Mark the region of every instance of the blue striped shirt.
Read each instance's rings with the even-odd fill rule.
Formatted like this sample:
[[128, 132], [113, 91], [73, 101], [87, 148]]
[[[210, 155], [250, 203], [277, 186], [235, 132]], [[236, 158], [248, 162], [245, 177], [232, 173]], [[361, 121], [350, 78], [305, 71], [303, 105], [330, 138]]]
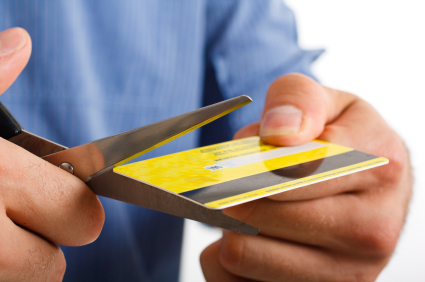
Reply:
[[[311, 76], [310, 65], [321, 51], [304, 51], [298, 47], [294, 16], [282, 1], [247, 0], [147, 1], [130, 0], [122, 1], [109, 0], [95, 1], [74, 0], [60, 1], [36, 0], [1, 0], [0, 5], [0, 31], [15, 26], [25, 27], [33, 39], [33, 52], [27, 67], [1, 99], [27, 130], [64, 145], [72, 147], [190, 111], [211, 103], [243, 94], [251, 96], [255, 102], [200, 130], [195, 131], [143, 156], [149, 158], [192, 148], [198, 145], [228, 140], [237, 129], [251, 122], [259, 120], [265, 94], [270, 83], [279, 76], [291, 72], [300, 72]], [[183, 224], [182, 219], [112, 200], [101, 198], [107, 216], [104, 228], [98, 240], [90, 245], [78, 248], [62, 247], [67, 260], [67, 269], [64, 281], [178, 281]]]

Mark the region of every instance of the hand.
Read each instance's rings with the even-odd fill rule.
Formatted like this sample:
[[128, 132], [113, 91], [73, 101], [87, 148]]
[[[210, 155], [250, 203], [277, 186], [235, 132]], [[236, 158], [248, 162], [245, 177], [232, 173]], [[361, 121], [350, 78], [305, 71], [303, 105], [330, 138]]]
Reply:
[[[104, 218], [103, 209], [100, 202], [93, 192], [79, 179], [35, 156], [23, 149], [5, 140], [0, 137], [0, 281], [62, 281], [66, 266], [63, 254], [59, 247], [54, 243], [71, 246], [77, 246], [94, 241], [102, 229]], [[0, 33], [0, 94], [4, 92], [13, 82], [25, 66], [30, 56], [31, 50], [31, 39], [25, 30], [18, 28], [13, 28]]]
[[222, 238], [205, 249], [201, 256], [201, 264], [207, 281], [374, 281], [392, 254], [403, 226], [411, 193], [412, 180], [407, 152], [401, 140], [376, 111], [372, 106], [354, 95], [324, 87], [303, 75], [291, 74], [277, 79], [269, 88], [261, 123], [254, 123], [236, 132], [235, 139], [259, 134], [265, 142], [278, 145], [298, 145], [316, 138], [342, 145], [389, 159], [390, 164], [282, 193], [225, 210], [227, 214], [261, 229], [260, 235], [252, 237], [225, 231]]

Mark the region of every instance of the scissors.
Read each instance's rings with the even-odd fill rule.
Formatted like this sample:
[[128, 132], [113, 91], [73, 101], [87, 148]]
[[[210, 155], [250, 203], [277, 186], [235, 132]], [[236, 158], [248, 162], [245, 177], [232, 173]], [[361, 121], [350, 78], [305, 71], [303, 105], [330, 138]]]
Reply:
[[51, 163], [67, 171], [82, 180], [95, 194], [173, 215], [194, 220], [214, 226], [244, 234], [254, 236], [259, 233], [259, 229], [224, 214], [220, 211], [210, 209], [196, 202], [127, 177], [114, 172], [113, 168], [127, 162], [231, 112], [251, 102], [251, 98], [243, 95], [187, 113], [148, 125], [72, 148], [66, 147], [25, 131], [4, 105], [0, 101], [0, 136]]

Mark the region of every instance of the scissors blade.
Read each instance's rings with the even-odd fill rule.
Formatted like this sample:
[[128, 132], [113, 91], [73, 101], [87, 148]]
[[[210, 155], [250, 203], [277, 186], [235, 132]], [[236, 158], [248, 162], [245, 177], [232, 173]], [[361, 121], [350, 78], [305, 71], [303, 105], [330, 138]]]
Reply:
[[132, 204], [162, 212], [173, 215], [190, 219], [243, 234], [254, 236], [259, 233], [259, 229], [224, 214], [221, 211], [210, 209], [202, 205], [176, 194], [173, 194], [139, 181], [116, 173], [112, 170], [110, 170], [98, 177], [93, 178], [86, 183], [97, 195], [103, 196]]
[[99, 140], [50, 155], [43, 157], [46, 161], [58, 166], [64, 163], [68, 163], [72, 165], [74, 169], [74, 174], [82, 180], [86, 182], [117, 166], [127, 162], [196, 129], [249, 103], [252, 101], [250, 97], [243, 95], [187, 113], [155, 123]]
[[41, 157], [54, 153], [66, 150], [69, 148], [61, 145], [26, 131], [22, 129], [18, 135], [12, 137], [7, 140], [25, 149], [35, 155]]

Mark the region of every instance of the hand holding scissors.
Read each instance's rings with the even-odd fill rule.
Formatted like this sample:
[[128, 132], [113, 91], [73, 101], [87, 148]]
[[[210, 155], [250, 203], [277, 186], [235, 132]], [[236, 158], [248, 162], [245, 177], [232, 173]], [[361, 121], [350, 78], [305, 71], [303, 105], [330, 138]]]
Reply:
[[[113, 173], [112, 169], [115, 165], [156, 147], [235, 109], [251, 100], [243, 96], [230, 101], [128, 132], [69, 149], [25, 131], [7, 110], [4, 106], [0, 106], [0, 203], [0, 281], [61, 281], [66, 267], [64, 256], [57, 244], [77, 246], [89, 243], [95, 240], [101, 231], [104, 220], [104, 213], [100, 202], [95, 193], [120, 200], [237, 231], [250, 234], [257, 234], [257, 229], [225, 215], [218, 211], [209, 210], [176, 196]], [[0, 93], [4, 92], [13, 82], [28, 62], [31, 51], [31, 39], [23, 29], [15, 28], [0, 33], [2, 41], [0, 45]]]

